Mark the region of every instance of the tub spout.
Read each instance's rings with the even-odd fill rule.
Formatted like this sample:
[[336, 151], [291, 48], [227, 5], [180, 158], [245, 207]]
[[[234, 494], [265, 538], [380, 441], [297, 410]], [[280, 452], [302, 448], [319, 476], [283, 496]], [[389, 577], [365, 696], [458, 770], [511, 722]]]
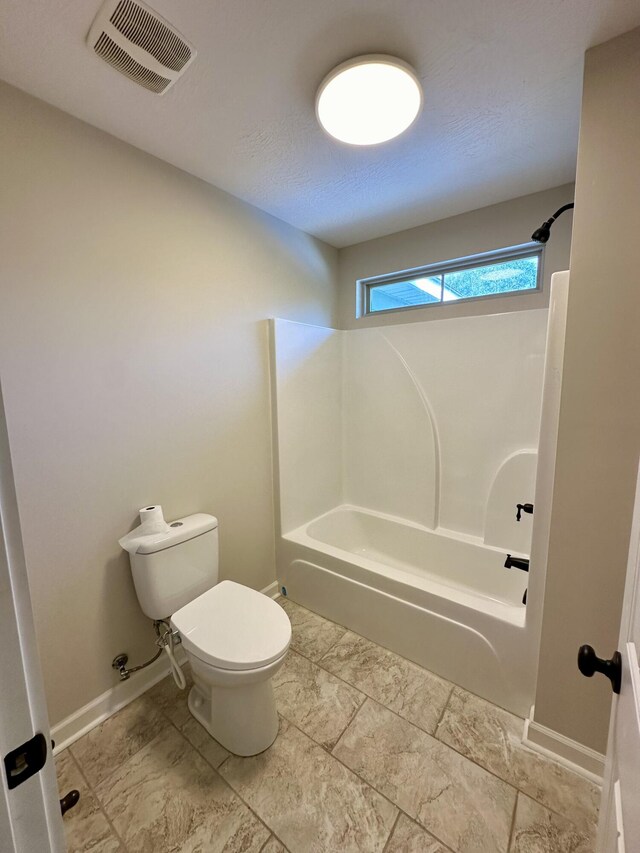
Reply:
[[526, 572], [530, 571], [529, 570], [529, 560], [522, 558], [514, 558], [511, 554], [507, 554], [506, 561], [505, 559], [504, 567], [509, 569], [516, 568]]

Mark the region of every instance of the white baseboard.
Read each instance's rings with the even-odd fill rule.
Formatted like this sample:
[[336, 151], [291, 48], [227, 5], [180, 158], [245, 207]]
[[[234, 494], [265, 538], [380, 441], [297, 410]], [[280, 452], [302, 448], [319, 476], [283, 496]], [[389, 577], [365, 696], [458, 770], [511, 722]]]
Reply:
[[280, 588], [277, 579], [270, 584], [266, 587], [260, 591], [264, 594], [274, 599], [280, 596]]
[[[163, 656], [148, 667], [134, 674], [126, 681], [120, 682], [51, 728], [51, 735], [56, 744], [54, 755], [62, 751], [89, 731], [132, 702], [169, 674], [170, 668], [167, 658]], [[279, 595], [279, 583], [275, 581], [260, 591], [274, 599]], [[182, 646], [176, 648], [176, 657], [181, 666], [187, 661]]]
[[[169, 663], [164, 655], [146, 668], [131, 676], [128, 680], [120, 682], [51, 728], [51, 735], [55, 742], [54, 756], [59, 753], [92, 729], [133, 701], [170, 673]], [[175, 650], [178, 663], [182, 666], [186, 660], [182, 647]]]
[[532, 715], [524, 722], [523, 743], [530, 748], [552, 759], [601, 786], [603, 780], [605, 756], [577, 742], [534, 721], [532, 708]]

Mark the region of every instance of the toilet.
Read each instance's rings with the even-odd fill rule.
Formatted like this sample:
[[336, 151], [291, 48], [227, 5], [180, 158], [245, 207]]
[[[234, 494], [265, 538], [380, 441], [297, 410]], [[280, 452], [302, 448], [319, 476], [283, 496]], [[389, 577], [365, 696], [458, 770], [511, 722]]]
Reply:
[[147, 537], [130, 555], [134, 584], [142, 611], [153, 620], [169, 619], [173, 629], [178, 632], [193, 674], [194, 684], [188, 696], [188, 709], [214, 739], [232, 753], [242, 756], [254, 755], [267, 749], [277, 737], [278, 723], [272, 679], [284, 662], [291, 639], [291, 624], [285, 611], [268, 596], [230, 580], [218, 581], [218, 521], [214, 516], [199, 513], [180, 519], [169, 525], [168, 532]]

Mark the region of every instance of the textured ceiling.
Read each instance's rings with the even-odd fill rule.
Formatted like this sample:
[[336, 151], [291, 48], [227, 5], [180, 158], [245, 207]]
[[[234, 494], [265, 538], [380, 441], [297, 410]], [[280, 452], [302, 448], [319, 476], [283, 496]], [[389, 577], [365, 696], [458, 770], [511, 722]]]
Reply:
[[[175, 25], [198, 49], [198, 57], [182, 79], [164, 96], [153, 95], [121, 76], [89, 51], [84, 40], [102, 0], [0, 0], [0, 78], [339, 247], [570, 181], [574, 176], [583, 50], [640, 24], [639, 0], [303, 0], [148, 0], [149, 4]], [[367, 149], [344, 146], [327, 138], [314, 120], [314, 99], [317, 86], [329, 69], [351, 56], [372, 52], [394, 54], [413, 64], [424, 85], [425, 104], [421, 117], [402, 138]]]

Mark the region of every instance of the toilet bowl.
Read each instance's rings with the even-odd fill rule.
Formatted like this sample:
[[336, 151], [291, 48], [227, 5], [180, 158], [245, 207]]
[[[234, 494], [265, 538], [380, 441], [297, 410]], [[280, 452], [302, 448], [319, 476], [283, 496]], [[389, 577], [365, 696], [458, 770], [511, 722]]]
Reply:
[[291, 624], [286, 614], [278, 604], [266, 596], [240, 584], [227, 580], [216, 585], [187, 604], [171, 617], [172, 627], [179, 632], [186, 655], [192, 670], [194, 683], [189, 695], [188, 704], [190, 712], [219, 743], [232, 753], [243, 756], [254, 755], [267, 749], [277, 737], [278, 721], [272, 679], [284, 662], [291, 638]]
[[[135, 589], [142, 611], [157, 624], [169, 618], [174, 634], [179, 637], [192, 668], [194, 681], [188, 700], [189, 710], [215, 740], [231, 752], [243, 756], [256, 754], [268, 748], [277, 736], [278, 719], [271, 679], [284, 662], [291, 638], [291, 624], [285, 611], [269, 597], [241, 584], [227, 580], [218, 582], [218, 520], [210, 515], [199, 513], [163, 525], [157, 533], [135, 536], [128, 546]], [[177, 667], [169, 643], [166, 647], [173, 665]], [[156, 506], [145, 509], [161, 510]]]

